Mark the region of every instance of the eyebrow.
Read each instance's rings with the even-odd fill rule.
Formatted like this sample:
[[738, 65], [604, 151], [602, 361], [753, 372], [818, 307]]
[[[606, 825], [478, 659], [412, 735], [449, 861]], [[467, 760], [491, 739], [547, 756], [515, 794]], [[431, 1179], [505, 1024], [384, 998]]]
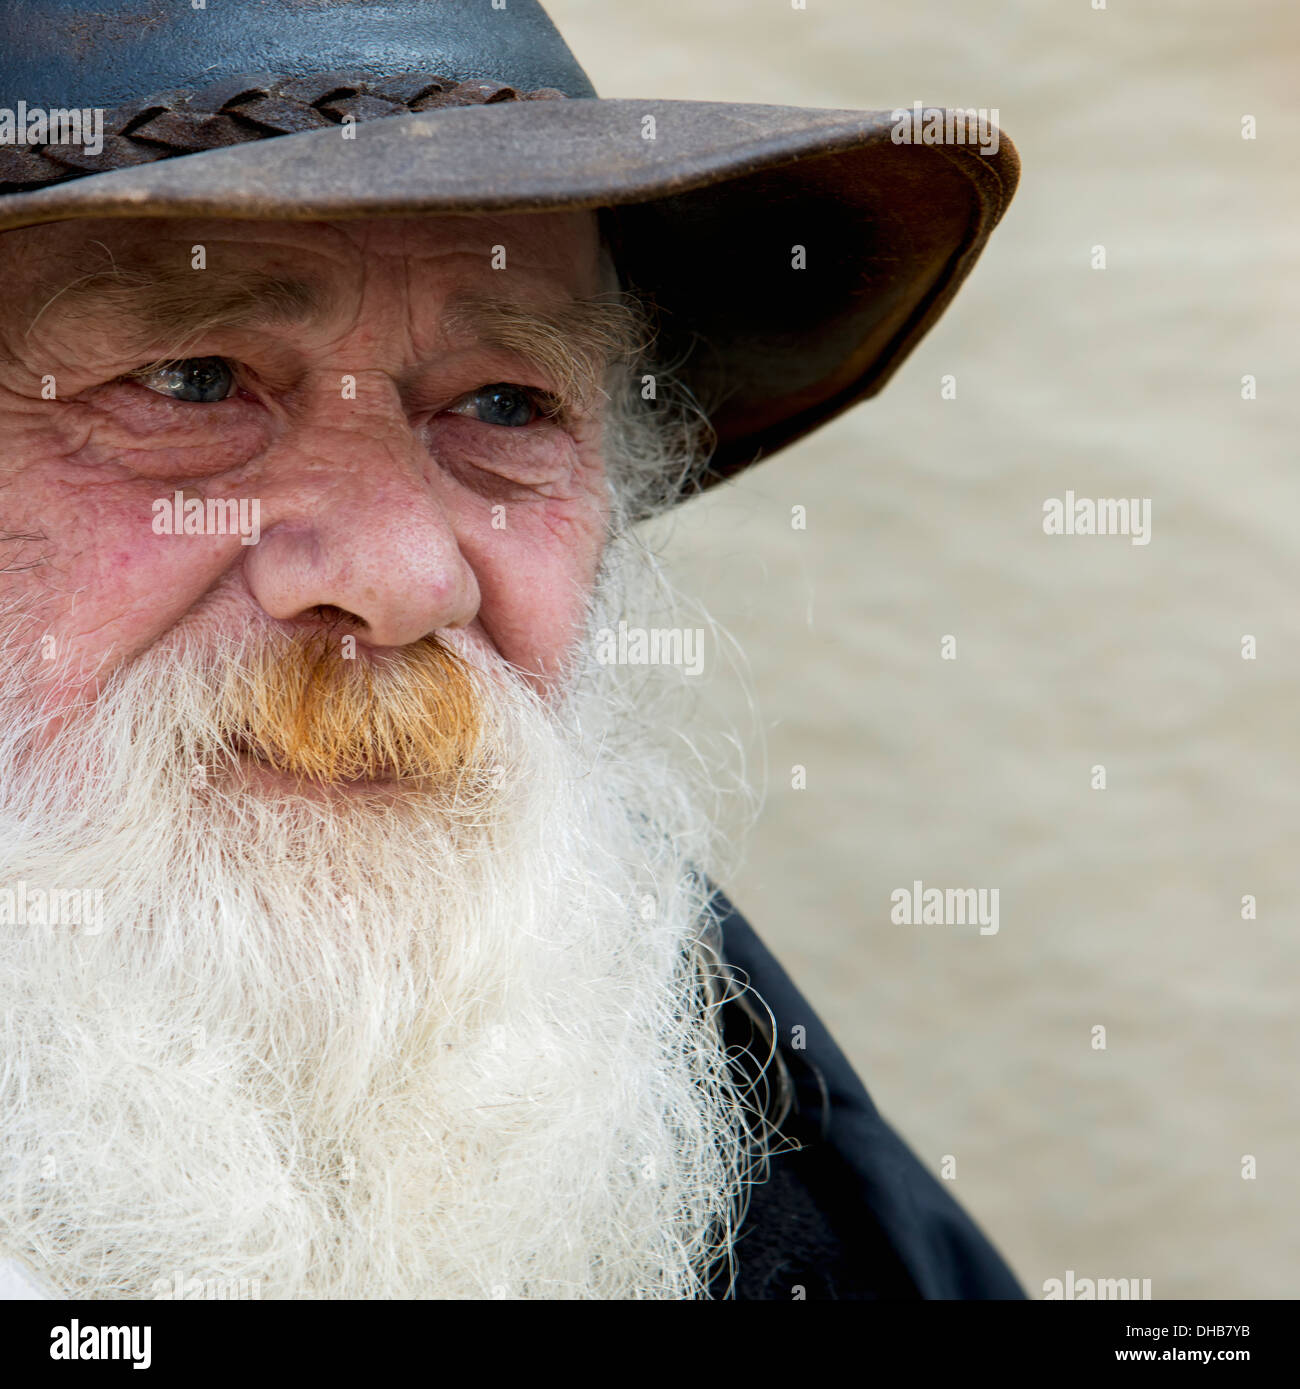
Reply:
[[[123, 351], [145, 353], [166, 342], [169, 352], [158, 360], [178, 360], [197, 339], [215, 331], [297, 326], [328, 311], [329, 296], [324, 286], [309, 279], [258, 272], [195, 271], [172, 266], [156, 269], [114, 265], [80, 276], [46, 297], [27, 332], [31, 335], [48, 312], [73, 322], [88, 316], [110, 316], [123, 338]], [[518, 358], [542, 372], [556, 397], [566, 405], [591, 406], [612, 366], [636, 360], [654, 338], [646, 312], [631, 295], [610, 291], [590, 297], [530, 304], [481, 292], [461, 291], [450, 296], [443, 313], [443, 328], [464, 343]]]
[[91, 315], [109, 315], [143, 347], [162, 338], [180, 345], [213, 330], [295, 325], [324, 312], [328, 300], [321, 286], [309, 280], [257, 272], [196, 271], [171, 267], [155, 270], [110, 266], [76, 278], [48, 296], [27, 330], [30, 337], [46, 314], [52, 311], [73, 321]]
[[454, 334], [464, 335], [476, 344], [530, 362], [548, 378], [556, 395], [565, 402], [589, 407], [602, 389], [607, 372], [615, 365], [633, 362], [650, 346], [652, 334], [646, 313], [629, 294], [612, 293], [542, 305], [532, 305], [473, 292], [462, 292], [451, 297], [444, 313], [444, 325]]

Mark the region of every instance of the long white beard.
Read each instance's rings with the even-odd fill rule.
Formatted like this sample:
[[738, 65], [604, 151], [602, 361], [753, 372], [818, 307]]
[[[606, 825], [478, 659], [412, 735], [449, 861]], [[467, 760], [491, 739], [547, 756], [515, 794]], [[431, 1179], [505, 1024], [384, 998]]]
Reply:
[[[37, 760], [29, 755], [31, 666], [0, 678], [0, 892], [22, 886], [28, 919], [0, 925], [0, 1255], [18, 1258], [51, 1288], [71, 1296], [170, 1296], [178, 1286], [252, 1289], [261, 1297], [700, 1297], [717, 1256], [728, 1251], [756, 1150], [722, 1050], [701, 936], [707, 821], [641, 729], [633, 704], [575, 694], [557, 712], [509, 676], [483, 680], [499, 784], [467, 814], [449, 817], [417, 799], [392, 805], [228, 796], [195, 781], [213, 696], [180, 630], [122, 670]], [[41, 891], [101, 890], [102, 920], [82, 926], [31, 920]]]

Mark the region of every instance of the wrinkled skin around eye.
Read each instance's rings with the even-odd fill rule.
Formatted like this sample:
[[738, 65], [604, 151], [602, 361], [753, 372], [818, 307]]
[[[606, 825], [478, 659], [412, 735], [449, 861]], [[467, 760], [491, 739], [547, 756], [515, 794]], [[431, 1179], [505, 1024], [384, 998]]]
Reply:
[[[383, 649], [447, 630], [516, 667], [543, 693], [570, 656], [604, 544], [608, 503], [598, 419], [552, 409], [550, 383], [523, 361], [472, 339], [449, 336], [448, 302], [465, 296], [514, 297], [525, 304], [590, 297], [601, 291], [596, 218], [583, 213], [481, 218], [374, 219], [312, 224], [130, 219], [58, 223], [0, 233], [0, 271], [8, 284], [36, 287], [54, 265], [70, 283], [106, 257], [125, 264], [141, 252], [186, 266], [196, 242], [223, 271], [309, 278], [321, 286], [321, 317], [229, 335], [196, 335], [188, 360], [163, 357], [169, 345], [126, 342], [114, 315], [60, 322], [54, 301], [35, 335], [24, 331], [52, 297], [49, 288], [0, 312], [0, 470], [6, 475], [4, 532], [19, 537], [0, 554], [0, 605], [27, 615], [32, 642], [48, 633], [60, 656], [41, 671], [57, 696], [97, 689], [86, 671], [106, 673], [174, 632], [241, 632], [257, 621], [298, 632], [325, 610], [348, 613], [359, 644]], [[260, 538], [252, 546], [229, 534], [159, 535], [152, 528], [155, 500], [175, 494], [260, 503]], [[511, 245], [509, 275], [493, 270], [482, 246]], [[57, 398], [41, 394], [44, 374], [57, 376]], [[155, 346], [152, 371], [135, 377]]]
[[[145, 388], [183, 403], [209, 404], [229, 399], [237, 387], [238, 377], [235, 365], [219, 357], [183, 359], [154, 368], [130, 373], [130, 378]], [[463, 414], [488, 424], [516, 428], [533, 423], [550, 405], [550, 398], [544, 393], [508, 383], [498, 383], [475, 391], [449, 407], [450, 412]]]

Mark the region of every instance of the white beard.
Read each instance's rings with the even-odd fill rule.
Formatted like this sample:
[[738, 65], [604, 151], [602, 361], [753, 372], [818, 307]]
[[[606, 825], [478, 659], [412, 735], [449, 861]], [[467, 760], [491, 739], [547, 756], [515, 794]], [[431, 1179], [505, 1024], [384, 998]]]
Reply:
[[[0, 1255], [19, 1259], [52, 1289], [72, 1297], [150, 1297], [213, 1286], [265, 1297], [698, 1297], [734, 1235], [747, 1175], [759, 1157], [716, 1030], [710, 952], [701, 942], [709, 818], [664, 761], [632, 700], [572, 692], [562, 710], [550, 710], [511, 676], [491, 679], [490, 741], [504, 774], [488, 800], [452, 821], [427, 804], [320, 803], [192, 785], [212, 702], [191, 629], [178, 631], [115, 674], [102, 695], [33, 759], [30, 666], [7, 664], [0, 691], [0, 893], [24, 885], [27, 921], [0, 918]], [[102, 927], [32, 921], [34, 891], [102, 890]]]

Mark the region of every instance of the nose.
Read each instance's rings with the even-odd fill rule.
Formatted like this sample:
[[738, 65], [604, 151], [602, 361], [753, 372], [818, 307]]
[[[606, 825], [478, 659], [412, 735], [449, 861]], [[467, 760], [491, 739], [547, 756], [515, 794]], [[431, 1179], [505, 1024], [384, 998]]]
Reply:
[[243, 572], [253, 596], [267, 614], [284, 622], [315, 623], [339, 609], [352, 622], [360, 639], [375, 647], [405, 646], [439, 629], [467, 626], [479, 612], [480, 596], [476, 576], [461, 551], [452, 520], [431, 479], [430, 463], [396, 403], [391, 409], [353, 414], [348, 422], [314, 420], [311, 429], [299, 428], [267, 456], [260, 541], [248, 549]]

